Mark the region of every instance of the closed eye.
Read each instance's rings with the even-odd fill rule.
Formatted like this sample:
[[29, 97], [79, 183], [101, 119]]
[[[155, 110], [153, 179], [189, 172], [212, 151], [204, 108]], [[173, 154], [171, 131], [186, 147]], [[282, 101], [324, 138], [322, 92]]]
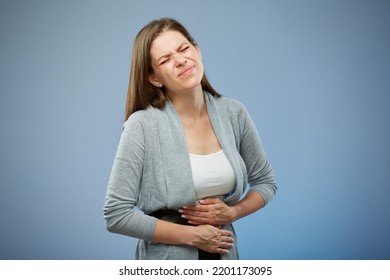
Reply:
[[159, 65], [162, 65], [166, 63], [170, 60], [170, 57], [166, 57], [165, 59], [161, 60]]
[[189, 46], [186, 46], [180, 50], [180, 52], [184, 52], [189, 49]]

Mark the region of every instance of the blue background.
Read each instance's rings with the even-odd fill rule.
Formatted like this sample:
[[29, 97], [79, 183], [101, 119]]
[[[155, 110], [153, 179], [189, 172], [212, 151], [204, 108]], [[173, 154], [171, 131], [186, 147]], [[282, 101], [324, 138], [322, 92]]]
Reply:
[[119, 139], [127, 88], [132, 42], [139, 29], [152, 19], [168, 16], [177, 18], [191, 31], [202, 49], [206, 72], [214, 87], [223, 94], [237, 99], [245, 105], [253, 117], [276, 173], [279, 192], [273, 201], [264, 209], [236, 223], [240, 254], [243, 259], [390, 259], [390, 148], [390, 54], [390, 1], [353, 1], [280, 0], [194, 1], [42, 1], [1, 0], [0, 5], [0, 168], [0, 259], [132, 259], [134, 254], [135, 239], [108, 233], [105, 228], [102, 212], [107, 183]]

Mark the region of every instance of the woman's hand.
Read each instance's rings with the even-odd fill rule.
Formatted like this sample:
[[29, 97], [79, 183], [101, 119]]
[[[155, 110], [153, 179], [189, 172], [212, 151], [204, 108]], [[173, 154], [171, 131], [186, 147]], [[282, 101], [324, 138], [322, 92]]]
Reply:
[[182, 218], [187, 219], [190, 224], [195, 225], [212, 225], [217, 226], [226, 225], [231, 223], [235, 220], [236, 214], [234, 208], [227, 205], [219, 198], [206, 198], [199, 201], [197, 204], [183, 207], [184, 208], [179, 209], [179, 212], [182, 213]]
[[207, 198], [202, 200], [196, 205], [184, 207], [179, 209], [190, 223], [197, 226], [189, 226], [173, 223], [158, 219], [156, 225], [153, 237], [153, 241], [168, 244], [187, 245], [194, 246], [205, 251], [212, 253], [226, 254], [233, 245], [233, 234], [229, 231], [222, 229], [222, 225], [229, 224], [238, 219], [250, 214], [263, 207], [265, 203], [261, 195], [256, 192], [249, 192], [244, 198], [232, 206], [228, 206], [218, 198]]
[[193, 227], [194, 231], [194, 238], [191, 245], [210, 253], [226, 254], [229, 253], [229, 249], [233, 247], [233, 243], [234, 241], [232, 232], [226, 230], [220, 229], [210, 225], [202, 225], [195, 227]]

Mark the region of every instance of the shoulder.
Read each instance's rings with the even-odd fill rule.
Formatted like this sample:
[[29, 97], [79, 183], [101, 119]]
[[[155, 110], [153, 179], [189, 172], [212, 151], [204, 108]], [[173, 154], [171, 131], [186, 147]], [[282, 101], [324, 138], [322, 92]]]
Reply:
[[153, 122], [153, 111], [156, 110], [152, 107], [147, 107], [149, 108], [137, 111], [130, 115], [130, 117], [124, 122], [123, 127], [123, 128], [130, 127], [139, 126], [146, 127], [150, 126]]
[[245, 117], [248, 115], [247, 110], [243, 104], [239, 101], [233, 98], [225, 96], [222, 96], [218, 97], [212, 97], [214, 100], [219, 109], [226, 110], [229, 114], [230, 116], [234, 115], [232, 116], [241, 117], [239, 116]]

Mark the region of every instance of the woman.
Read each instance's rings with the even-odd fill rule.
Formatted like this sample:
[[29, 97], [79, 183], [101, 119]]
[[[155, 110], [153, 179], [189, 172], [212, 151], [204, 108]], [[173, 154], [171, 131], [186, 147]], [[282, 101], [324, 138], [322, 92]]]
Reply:
[[[150, 22], [140, 31], [135, 39], [126, 107], [126, 119], [109, 181], [104, 210], [108, 231], [138, 238], [136, 259], [238, 259], [235, 234], [232, 226], [233, 222], [260, 209], [274, 196], [276, 189], [273, 172], [262, 146], [255, 127], [245, 108], [238, 102], [218, 94], [209, 83], [204, 72], [201, 52], [195, 41], [184, 27], [173, 19], [166, 18]], [[243, 195], [248, 182], [250, 187], [245, 197]]]

